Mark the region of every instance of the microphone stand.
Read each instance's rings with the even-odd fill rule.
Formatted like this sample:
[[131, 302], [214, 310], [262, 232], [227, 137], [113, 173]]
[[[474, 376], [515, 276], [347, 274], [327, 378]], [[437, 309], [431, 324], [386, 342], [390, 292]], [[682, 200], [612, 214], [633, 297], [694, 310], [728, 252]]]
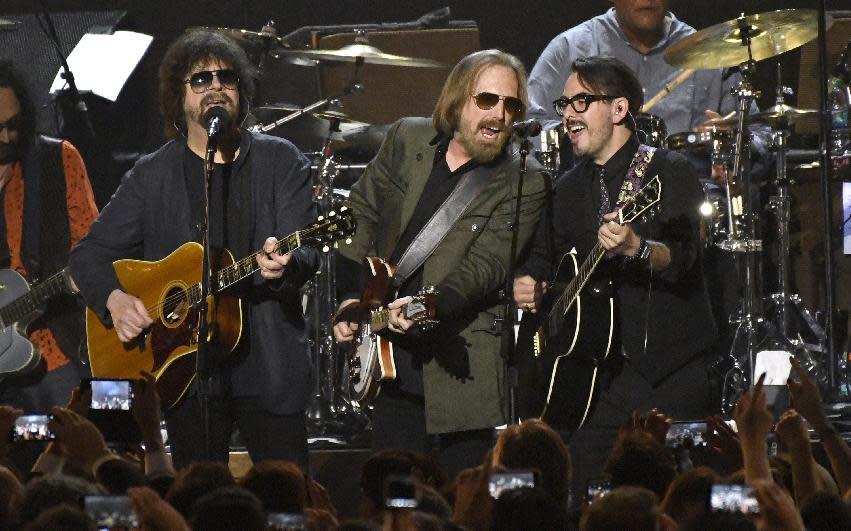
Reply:
[[208, 337], [209, 325], [207, 320], [212, 269], [210, 247], [209, 216], [210, 194], [210, 185], [213, 174], [218, 141], [217, 135], [208, 133], [204, 172], [204, 204], [202, 224], [202, 243], [203, 253], [201, 277], [201, 292], [198, 304], [198, 331], [196, 359], [197, 390], [201, 413], [203, 430], [204, 452], [205, 459], [213, 460], [211, 441], [211, 435], [210, 398], [212, 386], [212, 365], [208, 358]]
[[516, 267], [523, 185], [527, 171], [527, 157], [531, 150], [531, 142], [525, 137], [521, 137], [519, 152], [521, 162], [519, 172], [514, 217], [511, 227], [512, 233], [509, 258], [504, 289], [504, 298], [503, 315], [501, 321], [501, 345], [500, 354], [503, 360], [506, 373], [505, 378], [508, 401], [508, 422], [513, 425], [519, 423], [517, 407], [518, 370], [516, 366], [515, 353], [516, 340], [514, 330], [516, 319], [516, 307], [513, 297], [513, 281]]

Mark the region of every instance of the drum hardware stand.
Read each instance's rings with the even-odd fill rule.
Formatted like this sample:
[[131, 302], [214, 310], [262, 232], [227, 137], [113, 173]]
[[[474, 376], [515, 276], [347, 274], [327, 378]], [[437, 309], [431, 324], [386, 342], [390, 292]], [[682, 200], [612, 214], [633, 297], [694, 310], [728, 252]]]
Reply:
[[[348, 356], [340, 355], [332, 331], [332, 317], [337, 307], [335, 256], [333, 249], [327, 248], [321, 257], [320, 266], [310, 285], [311, 298], [310, 319], [312, 325], [311, 348], [317, 373], [313, 394], [307, 407], [308, 431], [311, 437], [353, 436], [368, 424], [368, 417], [350, 400], [348, 374]], [[340, 170], [333, 159], [331, 140], [335, 132], [339, 132], [340, 119], [331, 117], [328, 136], [319, 157], [314, 200], [321, 215], [327, 216], [340, 206], [333, 193], [333, 181]]]
[[[748, 116], [752, 102], [759, 94], [749, 81], [757, 66], [752, 57], [750, 27], [743, 15], [737, 21], [742, 43], [748, 50], [748, 60], [740, 64], [742, 80], [733, 90], [738, 102], [737, 123], [733, 157], [733, 168], [728, 177], [727, 184], [729, 231], [728, 239], [718, 243], [721, 249], [736, 253], [742, 274], [743, 296], [741, 313], [731, 323], [738, 321], [729, 356], [733, 365], [724, 376], [721, 410], [726, 414], [732, 414], [736, 399], [752, 382], [758, 333], [763, 323], [760, 306], [757, 255], [762, 249], [762, 241], [757, 239], [758, 227], [755, 207], [758, 203], [758, 193], [754, 193], [749, 169], [749, 132], [747, 128]], [[742, 226], [737, 225], [735, 218], [741, 212]], [[732, 196], [731, 187], [737, 190], [738, 195]]]

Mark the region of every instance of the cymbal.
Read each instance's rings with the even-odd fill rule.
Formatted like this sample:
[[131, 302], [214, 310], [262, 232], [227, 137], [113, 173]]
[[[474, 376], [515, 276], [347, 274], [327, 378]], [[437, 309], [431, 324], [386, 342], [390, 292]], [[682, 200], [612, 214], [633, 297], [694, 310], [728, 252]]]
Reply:
[[201, 26], [199, 27], [191, 27], [186, 31], [211, 31], [227, 35], [241, 44], [256, 46], [268, 46], [290, 47], [281, 37], [275, 35], [274, 31], [270, 32], [263, 31], [259, 32], [236, 28]]
[[765, 123], [774, 126], [780, 126], [789, 125], [804, 120], [815, 117], [819, 112], [814, 109], [800, 109], [784, 104], [777, 104], [761, 112], [751, 115], [751, 121], [758, 123]]
[[375, 64], [397, 66], [434, 68], [449, 68], [444, 64], [430, 59], [401, 56], [382, 52], [376, 47], [365, 44], [349, 44], [337, 50], [303, 49], [282, 49], [276, 51], [278, 57], [291, 62], [306, 59], [324, 62], [355, 62], [358, 58], [362, 58], [366, 64]]
[[[747, 47], [742, 45], [738, 19], [733, 19], [703, 29], [671, 45], [665, 52], [665, 60], [670, 64], [681, 68], [706, 69], [736, 66], [749, 60]], [[760, 61], [796, 48], [816, 38], [818, 33], [818, 11], [808, 9], [786, 9], [745, 16], [744, 21], [751, 27], [751, 48], [754, 61]], [[826, 21], [828, 28], [831, 24], [832, 20], [829, 16]]]
[[[270, 116], [277, 115], [278, 118], [301, 110], [299, 106], [287, 103], [275, 103], [255, 108], [254, 113]], [[305, 113], [324, 120], [338, 120], [342, 124], [350, 124], [349, 128], [362, 127], [369, 125], [353, 119], [343, 112], [331, 110], [325, 110], [309, 113]]]

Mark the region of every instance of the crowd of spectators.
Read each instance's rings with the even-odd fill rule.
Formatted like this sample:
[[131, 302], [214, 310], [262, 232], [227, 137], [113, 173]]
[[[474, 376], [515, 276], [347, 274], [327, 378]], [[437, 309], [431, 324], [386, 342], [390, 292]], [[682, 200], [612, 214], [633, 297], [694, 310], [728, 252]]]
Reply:
[[[20, 469], [19, 449], [32, 443], [0, 437], [0, 530], [79, 530], [139, 528], [154, 531], [211, 530], [473, 530], [648, 530], [851, 530], [851, 512], [845, 498], [851, 495], [851, 449], [826, 417], [818, 388], [793, 361], [794, 377], [787, 382], [794, 406], [775, 421], [767, 407], [762, 378], [737, 402], [733, 423], [714, 417], [706, 420], [706, 430], [695, 437], [666, 437], [673, 421], [660, 411], [638, 412], [622, 427], [600, 478], [593, 481], [585, 492], [570, 492], [571, 454], [558, 433], [537, 419], [504, 428], [480, 465], [449, 478], [431, 456], [407, 451], [379, 451], [368, 458], [360, 472], [360, 498], [358, 518], [339, 518], [328, 492], [294, 462], [261, 461], [237, 479], [225, 463], [197, 462], [181, 470], [174, 470], [160, 432], [160, 405], [153, 376], [144, 374], [130, 410], [142, 436], [141, 445], [116, 447], [87, 415], [91, 398], [86, 391], [74, 390], [67, 406], [54, 408], [48, 425], [53, 436], [28, 470]], [[0, 430], [11, 432], [23, 411], [0, 405]], [[831, 469], [820, 466], [813, 457], [811, 433], [820, 440]], [[692, 446], [695, 439], [708, 446], [702, 452]], [[769, 453], [769, 440], [777, 440], [778, 451]]]

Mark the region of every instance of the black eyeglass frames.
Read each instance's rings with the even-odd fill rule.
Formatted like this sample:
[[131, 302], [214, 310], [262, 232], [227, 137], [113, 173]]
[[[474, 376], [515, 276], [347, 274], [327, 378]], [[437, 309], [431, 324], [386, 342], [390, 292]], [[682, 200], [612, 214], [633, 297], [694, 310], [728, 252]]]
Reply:
[[563, 96], [553, 102], [553, 106], [558, 116], [563, 116], [564, 112], [569, 104], [577, 113], [585, 113], [592, 102], [599, 101], [610, 101], [616, 99], [618, 96], [587, 94], [579, 94], [571, 98]]

